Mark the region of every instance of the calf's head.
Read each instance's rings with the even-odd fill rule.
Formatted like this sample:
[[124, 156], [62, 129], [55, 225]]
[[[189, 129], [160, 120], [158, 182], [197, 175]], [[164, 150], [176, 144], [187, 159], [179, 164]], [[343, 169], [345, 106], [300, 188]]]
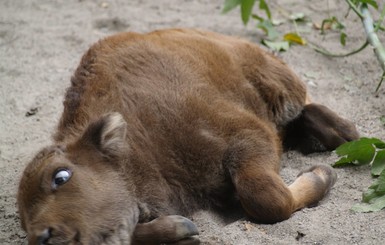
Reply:
[[124, 243], [129, 243], [130, 237], [138, 218], [138, 208], [132, 194], [134, 190], [128, 178], [122, 178], [119, 162], [123, 159], [128, 149], [125, 138], [126, 134], [126, 124], [120, 114], [114, 113], [103, 117], [97, 121], [90, 124], [76, 141], [67, 144], [50, 146], [40, 151], [24, 171], [19, 187], [18, 198], [18, 206], [22, 224], [28, 235], [29, 244], [108, 244], [117, 239]]

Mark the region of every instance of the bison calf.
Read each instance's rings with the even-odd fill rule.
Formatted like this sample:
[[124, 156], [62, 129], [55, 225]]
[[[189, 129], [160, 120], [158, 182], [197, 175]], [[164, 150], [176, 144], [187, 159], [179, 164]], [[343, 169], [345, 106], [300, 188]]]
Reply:
[[284, 146], [308, 153], [321, 150], [332, 150], [342, 143], [357, 138], [358, 134], [353, 124], [341, 118], [326, 107], [309, 102], [305, 86], [282, 61], [247, 41], [210, 32], [186, 29], [173, 29], [152, 32], [147, 34], [125, 33], [112, 36], [98, 42], [87, 51], [71, 80], [71, 84], [66, 93], [63, 112], [52, 145], [41, 150], [25, 169], [19, 186], [18, 204], [22, 226], [27, 231], [29, 244], [152, 244], [182, 241], [187, 244], [197, 242], [198, 228], [186, 216], [200, 209], [225, 209], [239, 204], [250, 218], [256, 222], [273, 223], [288, 219], [295, 210], [318, 203], [336, 182], [336, 174], [330, 167], [319, 165], [303, 171], [291, 185], [287, 186], [279, 175], [281, 153]]

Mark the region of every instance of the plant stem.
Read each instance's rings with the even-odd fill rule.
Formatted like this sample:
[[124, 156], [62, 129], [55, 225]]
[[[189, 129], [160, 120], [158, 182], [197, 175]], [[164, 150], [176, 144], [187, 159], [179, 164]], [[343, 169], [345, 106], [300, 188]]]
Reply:
[[371, 16], [368, 9], [367, 4], [362, 4], [360, 8], [363, 17], [362, 21], [367, 35], [367, 39], [370, 44], [373, 48], [378, 60], [379, 61], [383, 71], [385, 72], [385, 50], [380, 41], [374, 30], [372, 17]]
[[354, 3], [350, 0], [346, 0], [347, 3], [354, 12], [358, 15], [361, 20], [364, 18], [363, 14], [362, 14]]
[[380, 82], [379, 82], [375, 91], [377, 93], [382, 83], [385, 78], [385, 70], [384, 73], [382, 75]]
[[332, 53], [314, 44], [309, 42], [309, 46], [315, 50], [315, 51], [327, 56], [334, 57], [346, 57], [357, 53], [361, 51], [368, 46], [369, 42], [367, 40], [362, 46], [357, 49], [345, 54], [338, 54]]

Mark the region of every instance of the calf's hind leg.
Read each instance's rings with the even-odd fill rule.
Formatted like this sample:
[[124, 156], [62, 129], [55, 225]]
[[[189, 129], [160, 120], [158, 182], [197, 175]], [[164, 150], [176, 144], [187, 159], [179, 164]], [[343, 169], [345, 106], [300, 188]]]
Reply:
[[224, 164], [229, 172], [241, 204], [248, 215], [258, 222], [267, 223], [275, 223], [289, 218], [293, 212], [304, 207], [311, 206], [319, 202], [330, 189], [336, 181], [336, 175], [332, 167], [319, 165], [302, 172], [292, 184], [287, 186], [279, 175], [280, 150], [278, 144], [268, 136], [263, 137], [264, 134], [259, 131], [255, 132], [248, 130], [240, 134], [234, 140], [225, 157]]
[[320, 151], [331, 151], [335, 149], [340, 145], [346, 142], [358, 139], [359, 135], [354, 124], [347, 120], [342, 118], [334, 112], [325, 106], [318, 104], [312, 103], [304, 106], [300, 116], [296, 118], [285, 127], [284, 146], [288, 149], [293, 149], [298, 150], [305, 154]]

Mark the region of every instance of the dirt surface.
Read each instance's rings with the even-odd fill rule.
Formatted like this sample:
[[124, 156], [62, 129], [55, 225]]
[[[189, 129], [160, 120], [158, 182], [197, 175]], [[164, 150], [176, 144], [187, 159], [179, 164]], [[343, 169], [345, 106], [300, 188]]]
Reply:
[[[127, 30], [145, 32], [160, 28], [175, 27], [197, 27], [246, 38], [258, 43], [262, 35], [252, 24], [244, 28], [237, 10], [225, 16], [220, 14], [223, 0], [164, 0], [160, 1], [142, 0], [118, 0], [112, 1], [94, 0], [27, 0], [0, 0], [0, 6], [0, 233], [0, 244], [26, 244], [25, 234], [20, 227], [15, 198], [19, 179], [25, 165], [40, 148], [50, 143], [50, 137], [62, 111], [62, 99], [70, 78], [82, 55], [91, 44], [104, 36]], [[308, 208], [295, 213], [289, 220], [273, 225], [263, 225], [252, 223], [243, 218], [230, 221], [208, 211], [199, 212], [192, 217], [200, 231], [200, 237], [203, 244], [382, 244], [385, 239], [385, 211], [365, 214], [351, 212], [350, 207], [360, 200], [362, 191], [372, 182], [368, 167], [337, 169], [339, 179], [329, 195], [316, 208]], [[385, 130], [379, 118], [385, 114], [385, 84], [376, 98], [373, 92], [382, 73], [370, 47], [355, 56], [344, 58], [327, 58], [306, 47], [293, 46], [287, 53], [279, 54], [307, 83], [314, 100], [324, 104], [355, 123], [363, 136], [373, 136], [385, 139]], [[275, 0], [270, 2], [281, 5], [280, 11], [275, 10], [275, 18], [284, 20], [286, 13], [305, 13], [314, 22], [320, 23], [327, 15], [345, 16], [347, 8], [344, 1], [325, 1], [307, 0], [295, 1]], [[352, 12], [345, 21], [348, 31], [347, 47], [341, 48], [338, 42], [338, 34], [332, 33], [323, 37], [309, 25], [297, 27], [307, 39], [318, 43], [331, 50], [346, 51], [359, 46], [364, 40], [361, 22], [354, 20]], [[289, 184], [300, 170], [314, 164], [330, 164], [337, 159], [333, 153], [314, 154], [303, 156], [295, 152], [284, 153], [282, 175]], [[293, 27], [288, 22], [279, 27], [283, 31], [293, 31]]]

